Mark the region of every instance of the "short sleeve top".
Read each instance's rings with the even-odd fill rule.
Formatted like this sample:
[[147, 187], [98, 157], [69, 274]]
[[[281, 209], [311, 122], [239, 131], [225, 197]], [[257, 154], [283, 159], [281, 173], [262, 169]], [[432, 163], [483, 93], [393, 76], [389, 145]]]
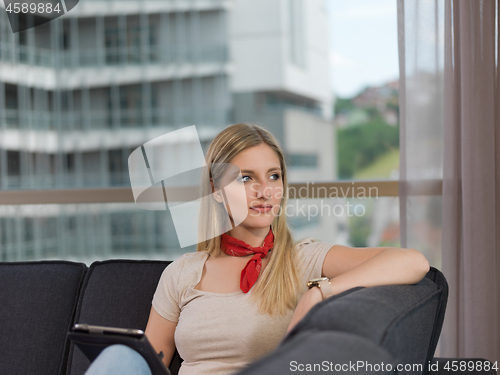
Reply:
[[[179, 371], [179, 375], [194, 375], [211, 373], [224, 374], [232, 374], [239, 371], [250, 363], [274, 350], [285, 335], [293, 314], [291, 309], [286, 315], [270, 316], [259, 312], [257, 306], [249, 300], [252, 289], [246, 294], [241, 291], [230, 293], [217, 293], [198, 290], [193, 288], [200, 282], [204, 265], [209, 256], [208, 252], [194, 252], [185, 254], [166, 267], [159, 281], [152, 303], [155, 310], [167, 320], [178, 323], [175, 332], [175, 343], [179, 354], [184, 360]], [[298, 262], [302, 275], [303, 294], [307, 289], [306, 283], [308, 279], [321, 277], [323, 262], [328, 251], [333, 245], [319, 241], [310, 237], [298, 242]]]

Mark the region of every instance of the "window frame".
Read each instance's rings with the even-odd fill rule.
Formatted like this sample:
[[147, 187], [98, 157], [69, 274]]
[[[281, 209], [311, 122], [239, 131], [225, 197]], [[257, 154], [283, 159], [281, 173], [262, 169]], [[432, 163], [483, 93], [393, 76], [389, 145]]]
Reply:
[[[71, 204], [94, 203], [134, 203], [131, 187], [111, 187], [106, 188], [62, 189], [28, 190], [6, 190], [0, 191], [0, 205], [45, 204]], [[326, 198], [330, 199], [341, 198], [356, 198], [361, 191], [369, 192], [376, 188], [377, 193], [376, 197], [399, 197], [399, 187], [406, 181], [396, 180], [347, 180], [349, 181], [289, 183], [289, 199], [307, 199]], [[432, 180], [420, 180], [411, 183], [407, 195], [442, 195], [442, 180], [437, 178]], [[325, 196], [327, 191], [341, 191], [338, 196]], [[299, 192], [300, 196], [295, 197], [295, 192]]]

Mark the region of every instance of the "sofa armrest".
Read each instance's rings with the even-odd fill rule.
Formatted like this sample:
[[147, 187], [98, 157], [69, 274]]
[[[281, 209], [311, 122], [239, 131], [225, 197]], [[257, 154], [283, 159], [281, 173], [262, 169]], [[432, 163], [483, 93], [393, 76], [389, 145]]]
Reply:
[[387, 351], [403, 364], [423, 365], [423, 372], [415, 371], [402, 371], [408, 374], [427, 374], [428, 370], [426, 364], [434, 355], [434, 344], [437, 328], [441, 328], [438, 318], [443, 296], [443, 288], [439, 286], [431, 279], [426, 277], [417, 284], [409, 285], [386, 285], [367, 288], [357, 287], [332, 297], [314, 306], [302, 321], [298, 323], [285, 338], [284, 342], [292, 339], [301, 332], [312, 330], [342, 332], [352, 334], [371, 341]]
[[352, 372], [358, 374], [393, 374], [398, 362], [384, 349], [371, 341], [357, 335], [344, 332], [308, 330], [296, 334], [277, 348], [272, 354], [253, 363], [245, 369], [237, 373], [237, 375], [277, 375], [303, 373], [325, 373]]

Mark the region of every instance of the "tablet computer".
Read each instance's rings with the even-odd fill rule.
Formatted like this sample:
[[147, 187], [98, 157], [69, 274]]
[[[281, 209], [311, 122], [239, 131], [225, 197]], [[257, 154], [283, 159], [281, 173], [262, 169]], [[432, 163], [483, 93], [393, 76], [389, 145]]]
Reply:
[[140, 353], [149, 365], [153, 375], [171, 375], [169, 370], [162, 361], [163, 354], [157, 354], [142, 330], [125, 328], [111, 327], [83, 324], [76, 324], [67, 335], [91, 362], [100, 354], [102, 350], [108, 346], [116, 344], [120, 344], [128, 346]]

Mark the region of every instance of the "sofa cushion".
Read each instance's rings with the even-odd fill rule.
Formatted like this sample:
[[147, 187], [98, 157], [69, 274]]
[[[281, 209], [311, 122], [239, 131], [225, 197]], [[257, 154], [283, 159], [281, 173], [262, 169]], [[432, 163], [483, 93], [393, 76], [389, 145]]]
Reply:
[[393, 374], [398, 362], [387, 351], [370, 340], [350, 333], [330, 331], [321, 331], [314, 329], [298, 332], [281, 345], [271, 354], [253, 363], [245, 369], [236, 374], [241, 375], [277, 375], [303, 373], [311, 374], [342, 373], [371, 374]]
[[33, 374], [46, 375], [64, 374], [66, 360], [69, 345], [66, 339], [66, 334], [73, 320], [73, 315], [78, 297], [78, 293], [84, 278], [87, 269], [86, 264], [61, 261], [40, 261], [30, 262], [0, 263], [0, 374]]
[[[313, 307], [305, 318], [299, 322], [283, 341], [291, 340], [299, 332], [313, 329], [328, 331], [348, 332], [370, 340], [384, 348], [395, 358], [406, 364], [422, 364], [424, 368], [424, 373], [428, 373], [426, 363], [431, 359], [435, 349], [434, 342], [436, 329], [441, 327], [436, 323], [444, 289], [439, 286], [429, 277], [425, 277], [418, 284], [410, 285], [389, 285], [367, 288], [357, 287], [330, 298]], [[402, 371], [407, 373], [422, 374], [417, 371]]]
[[[83, 285], [75, 316], [75, 323], [84, 323], [96, 325], [130, 328], [145, 329], [149, 316], [152, 298], [163, 270], [171, 262], [165, 261], [108, 260], [94, 263], [90, 266]], [[90, 364], [87, 359], [78, 348], [72, 344], [68, 364], [67, 374], [75, 375], [84, 373]]]

